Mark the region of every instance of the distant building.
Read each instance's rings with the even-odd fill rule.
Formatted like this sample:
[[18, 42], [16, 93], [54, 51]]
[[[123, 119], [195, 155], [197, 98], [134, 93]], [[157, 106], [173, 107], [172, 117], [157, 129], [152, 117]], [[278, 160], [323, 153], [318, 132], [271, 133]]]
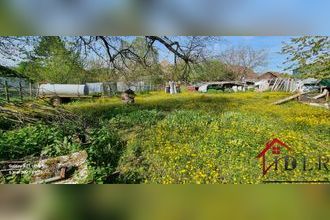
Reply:
[[244, 80], [252, 81], [256, 80], [258, 76], [252, 69], [241, 66], [237, 66], [231, 65], [226, 67], [236, 75], [236, 80], [242, 80], [244, 77]]
[[280, 78], [282, 74], [277, 72], [269, 72], [271, 71], [264, 73], [258, 77], [258, 80], [269, 80], [273, 79]]

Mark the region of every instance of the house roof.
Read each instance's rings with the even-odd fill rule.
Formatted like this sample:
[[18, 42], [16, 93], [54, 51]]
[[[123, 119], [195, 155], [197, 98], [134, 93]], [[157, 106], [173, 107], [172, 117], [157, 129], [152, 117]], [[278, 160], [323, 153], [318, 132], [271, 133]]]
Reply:
[[170, 66], [172, 64], [168, 63], [170, 62], [166, 60], [162, 60], [160, 63], [161, 67], [166, 68]]
[[219, 85], [230, 84], [243, 85], [243, 83], [239, 81], [217, 81], [213, 82], [208, 82], [203, 85]]
[[0, 65], [0, 76], [7, 77], [12, 77], [25, 78], [27, 78], [18, 72], [10, 68]]
[[257, 78], [257, 74], [251, 69], [246, 69], [246, 68], [242, 66], [232, 65], [228, 65], [229, 69], [234, 72], [238, 73], [239, 77], [240, 76], [244, 73], [246, 74], [246, 79], [255, 79]]
[[260, 75], [258, 78], [260, 78], [268, 74], [274, 76], [275, 77], [279, 77], [283, 74], [276, 72], [269, 71], [267, 72], [266, 72]]
[[316, 84], [320, 82], [320, 80], [313, 78], [309, 78], [302, 80], [302, 83], [305, 84]]

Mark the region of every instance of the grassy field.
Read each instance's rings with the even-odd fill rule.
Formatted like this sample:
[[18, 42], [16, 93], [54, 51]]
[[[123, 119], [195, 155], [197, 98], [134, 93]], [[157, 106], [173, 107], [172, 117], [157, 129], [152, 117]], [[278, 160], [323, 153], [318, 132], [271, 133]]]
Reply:
[[[255, 158], [265, 146], [266, 142], [274, 138], [279, 138], [294, 150], [288, 154], [300, 157], [306, 154], [310, 158], [308, 162], [313, 165], [317, 162], [316, 155], [321, 154], [330, 156], [329, 148], [330, 136], [330, 114], [329, 110], [301, 104], [294, 101], [276, 106], [270, 103], [289, 95], [285, 93], [265, 92], [228, 93], [210, 94], [191, 93], [185, 92], [181, 94], [171, 95], [160, 92], [153, 92], [149, 94], [137, 95], [136, 104], [130, 105], [124, 105], [119, 98], [104, 98], [74, 102], [64, 105], [64, 108], [81, 116], [84, 120], [84, 129], [82, 130], [75, 125], [61, 125], [35, 124], [0, 133], [0, 159], [13, 159], [31, 154], [51, 156], [55, 156], [83, 149], [89, 153], [90, 179], [96, 183], [234, 183], [260, 183], [265, 180], [329, 180], [328, 171], [324, 170], [303, 171], [299, 160], [296, 169], [289, 171], [271, 171], [266, 175], [262, 176], [261, 161]], [[77, 131], [85, 134], [88, 140], [86, 144], [82, 144], [75, 140]]]

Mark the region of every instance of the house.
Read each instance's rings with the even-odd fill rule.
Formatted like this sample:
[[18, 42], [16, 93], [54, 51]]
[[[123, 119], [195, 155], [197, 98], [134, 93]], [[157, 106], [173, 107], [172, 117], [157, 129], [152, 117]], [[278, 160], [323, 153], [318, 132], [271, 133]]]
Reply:
[[268, 71], [270, 72], [263, 73], [262, 75], [258, 76], [258, 80], [270, 80], [278, 78], [280, 78], [282, 74], [280, 73], [274, 72]]

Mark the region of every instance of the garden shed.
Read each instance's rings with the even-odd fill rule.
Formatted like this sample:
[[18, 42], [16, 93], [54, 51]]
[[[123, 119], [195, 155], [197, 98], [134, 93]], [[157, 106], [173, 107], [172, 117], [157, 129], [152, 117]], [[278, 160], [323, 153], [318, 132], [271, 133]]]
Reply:
[[323, 90], [324, 89], [328, 89], [330, 92], [330, 78], [326, 78], [328, 79], [322, 79], [319, 83]]

